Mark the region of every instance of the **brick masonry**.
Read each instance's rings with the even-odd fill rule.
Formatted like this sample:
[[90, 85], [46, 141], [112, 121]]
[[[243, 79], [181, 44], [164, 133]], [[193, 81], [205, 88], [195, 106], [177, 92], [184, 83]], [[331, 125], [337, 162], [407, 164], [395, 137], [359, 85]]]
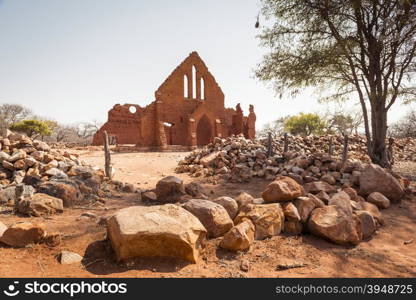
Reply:
[[105, 129], [112, 139], [118, 144], [133, 144], [140, 147], [147, 147], [164, 150], [171, 145], [180, 145], [192, 148], [208, 144], [215, 137], [227, 137], [233, 134], [244, 134], [245, 138], [255, 139], [255, 126], [256, 118], [253, 105], [250, 105], [249, 115], [245, 117], [239, 104], [233, 109], [224, 107], [224, 94], [205, 64], [196, 51], [192, 52], [171, 74], [155, 92], [155, 101], [145, 107], [134, 104], [115, 105], [108, 113], [108, 120], [93, 137], [93, 145], [103, 145], [103, 133]]

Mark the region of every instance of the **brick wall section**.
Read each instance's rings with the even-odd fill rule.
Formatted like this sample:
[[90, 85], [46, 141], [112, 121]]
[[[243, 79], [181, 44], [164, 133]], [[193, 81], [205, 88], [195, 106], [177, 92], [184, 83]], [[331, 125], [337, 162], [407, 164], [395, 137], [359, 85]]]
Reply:
[[[110, 136], [114, 136], [118, 144], [134, 144], [138, 146], [151, 147], [163, 149], [170, 145], [179, 145], [193, 147], [204, 145], [212, 141], [215, 136], [223, 137], [243, 133], [246, 138], [255, 139], [255, 124], [256, 118], [253, 105], [250, 105], [250, 114], [245, 118], [239, 104], [233, 109], [224, 107], [224, 94], [205, 64], [196, 52], [192, 52], [168, 77], [155, 92], [155, 101], [143, 108], [134, 104], [115, 105], [108, 113], [108, 120], [96, 134], [93, 139], [93, 145], [102, 145], [102, 136], [105, 129]], [[193, 72], [195, 76], [195, 93], [193, 89]], [[131, 106], [135, 109], [134, 114], [130, 110]], [[187, 93], [183, 90], [187, 87]], [[186, 79], [187, 85], [183, 84]]]

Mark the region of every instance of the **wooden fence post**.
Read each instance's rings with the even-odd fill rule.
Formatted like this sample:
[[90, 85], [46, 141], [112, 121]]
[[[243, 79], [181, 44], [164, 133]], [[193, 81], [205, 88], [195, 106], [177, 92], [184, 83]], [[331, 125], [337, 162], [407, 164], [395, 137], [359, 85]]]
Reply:
[[345, 134], [344, 137], [343, 149], [342, 160], [342, 166], [343, 168], [347, 160], [348, 150], [349, 139], [348, 135]]
[[393, 138], [389, 138], [389, 143], [387, 151], [389, 162], [390, 167], [392, 168], [394, 164], [394, 147], [395, 139]]
[[109, 146], [109, 140], [108, 136], [107, 131], [104, 131], [103, 137], [104, 139], [105, 165], [105, 173], [107, 177], [111, 180], [112, 178], [112, 171], [111, 160], [111, 156]]
[[273, 153], [272, 148], [272, 135], [270, 131], [268, 134], [268, 148], [267, 155], [268, 157], [272, 156]]
[[284, 146], [283, 153], [289, 152], [288, 151], [288, 134], [286, 133], [284, 133]]
[[333, 154], [333, 137], [331, 135], [329, 142], [329, 146], [328, 153], [331, 157]]

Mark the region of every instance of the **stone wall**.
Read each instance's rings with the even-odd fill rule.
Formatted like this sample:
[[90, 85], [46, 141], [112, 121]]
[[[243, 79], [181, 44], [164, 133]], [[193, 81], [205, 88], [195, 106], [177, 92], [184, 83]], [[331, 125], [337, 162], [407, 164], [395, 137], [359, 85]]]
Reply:
[[108, 120], [93, 138], [93, 145], [101, 145], [103, 132], [105, 130], [120, 144], [133, 144], [143, 147], [155, 147], [161, 149], [166, 148], [170, 145], [179, 145], [193, 147], [205, 145], [212, 141], [214, 137], [227, 137], [233, 134], [244, 134], [246, 138], [255, 139], [255, 125], [256, 117], [254, 111], [254, 107], [250, 104], [250, 114], [245, 118], [239, 104], [236, 109], [224, 108], [224, 94], [205, 64], [196, 52], [192, 52], [168, 77], [155, 92], [155, 101], [143, 108], [133, 104], [116, 105], [109, 111]]

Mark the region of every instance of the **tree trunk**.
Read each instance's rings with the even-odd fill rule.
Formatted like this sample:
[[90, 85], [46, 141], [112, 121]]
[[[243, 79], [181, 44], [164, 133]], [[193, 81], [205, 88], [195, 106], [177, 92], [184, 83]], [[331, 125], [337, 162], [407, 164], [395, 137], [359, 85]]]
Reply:
[[388, 156], [386, 144], [387, 124], [387, 110], [383, 107], [374, 107], [371, 112], [372, 130], [372, 135], [371, 146], [369, 150], [369, 154], [371, 159], [373, 163], [377, 164], [385, 168], [390, 168], [391, 166]]

